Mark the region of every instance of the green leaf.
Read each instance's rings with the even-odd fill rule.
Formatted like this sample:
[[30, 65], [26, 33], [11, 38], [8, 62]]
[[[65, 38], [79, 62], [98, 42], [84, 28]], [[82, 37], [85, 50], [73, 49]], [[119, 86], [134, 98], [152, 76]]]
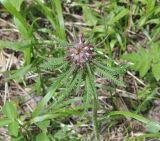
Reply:
[[138, 53], [130, 53], [132, 54], [127, 54], [122, 56], [121, 58], [124, 60], [130, 61], [130, 62], [134, 63], [135, 66], [137, 62], [138, 63], [140, 59], [140, 57]]
[[[20, 9], [21, 5], [24, 0], [7, 0], [18, 10], [16, 11], [20, 11]], [[5, 0], [3, 0], [3, 1], [4, 1]]]
[[88, 74], [86, 77], [86, 83], [88, 88], [86, 89], [88, 89], [88, 93], [89, 93], [91, 92], [93, 96], [93, 114], [92, 116], [94, 128], [94, 132], [96, 141], [100, 140], [99, 139], [99, 134], [100, 136], [99, 129], [97, 118], [97, 113], [98, 103], [97, 103], [98, 101], [96, 88], [94, 82], [95, 79], [93, 73], [92, 75], [92, 71], [89, 65], [90, 64], [87, 64], [87, 68]]
[[7, 125], [11, 123], [13, 121], [10, 119], [5, 119], [7, 118], [3, 119], [0, 119], [0, 127], [6, 126]]
[[80, 80], [82, 76], [81, 77], [80, 73], [78, 73], [72, 77], [74, 78], [70, 80], [72, 81], [68, 82], [68, 86], [66, 83], [66, 88], [62, 94], [61, 93], [61, 97], [60, 95], [55, 102], [54, 101], [53, 107], [57, 105], [55, 104], [58, 104], [64, 101], [66, 97], [67, 99], [71, 93], [77, 85], [79, 80]]
[[30, 69], [31, 71], [31, 65], [27, 65], [23, 67], [22, 67], [19, 69], [11, 71], [6, 72], [6, 74], [10, 74], [9, 75], [7, 79], [14, 79], [18, 82], [24, 81], [23, 80], [26, 74]]
[[146, 0], [146, 5], [147, 3], [146, 10], [147, 11], [145, 11], [143, 16], [139, 19], [139, 24], [138, 22], [139, 27], [142, 27], [146, 22], [149, 17], [153, 14], [155, 6], [156, 0]]
[[53, 15], [52, 16], [52, 12], [50, 8], [46, 6], [45, 5], [45, 4], [40, 1], [42, 0], [36, 0], [34, 1], [38, 4], [37, 7], [48, 19], [51, 23], [53, 28], [57, 27], [56, 26], [56, 22]]
[[152, 72], [156, 80], [159, 81], [160, 79], [160, 63], [156, 63], [158, 64], [152, 64]]
[[[27, 23], [26, 21], [18, 10], [19, 9], [22, 2], [21, 0], [20, 1], [18, 0], [13, 0], [15, 1], [9, 0], [0, 0], [6, 9], [14, 16], [14, 20], [16, 24], [20, 31], [20, 32], [25, 39], [29, 39], [33, 36], [30, 36]], [[25, 51], [25, 64], [30, 64], [31, 58], [31, 48], [27, 48]]]
[[151, 126], [155, 128], [156, 128], [157, 131], [160, 130], [160, 124], [159, 123], [148, 119], [140, 115], [134, 113], [121, 111], [112, 111], [114, 112], [110, 112], [108, 115], [108, 117], [112, 118], [110, 117], [114, 116], [123, 115], [123, 116], [132, 118], [137, 120], [147, 125], [147, 126]]
[[74, 115], [80, 116], [81, 114], [82, 113], [78, 111], [81, 109], [76, 108], [78, 109], [71, 109], [63, 108], [59, 108], [61, 109], [57, 109], [51, 113], [44, 114], [39, 116], [35, 116], [37, 117], [31, 119], [30, 122], [30, 124], [42, 122], [48, 120], [55, 119], [59, 120], [57, 119], [67, 117], [69, 116]]
[[53, 84], [48, 92], [40, 102], [34, 111], [33, 110], [32, 116], [33, 118], [40, 114], [41, 113], [43, 108], [48, 102], [52, 97], [54, 95], [55, 95], [57, 88], [59, 88], [62, 84], [61, 83], [64, 79], [64, 77], [65, 79], [67, 75], [71, 72], [72, 72], [73, 68], [70, 69], [65, 73], [60, 76], [59, 77], [56, 81], [57, 82], [53, 82], [55, 83]]
[[109, 21], [106, 21], [108, 22], [106, 23], [111, 25], [117, 22], [122, 18], [128, 14], [129, 12], [129, 10], [125, 8], [123, 9], [113, 18]]
[[148, 14], [151, 13], [154, 9], [155, 8], [156, 0], [146, 0], [147, 2], [147, 6], [146, 11], [147, 9], [146, 13]]
[[134, 113], [139, 113], [144, 107], [148, 107], [145, 105], [152, 100], [155, 96], [157, 93], [157, 89], [153, 90], [152, 89], [152, 93], [148, 87], [146, 87], [141, 91], [140, 91], [138, 95], [140, 100], [140, 96], [142, 100], [142, 101], [136, 108], [136, 112]]
[[103, 76], [108, 80], [119, 86], [125, 86], [123, 82], [119, 80], [113, 75], [111, 75], [113, 74], [109, 72], [100, 68], [96, 68], [96, 71], [102, 76]]
[[103, 64], [97, 61], [93, 61], [94, 64], [98, 67], [106, 71], [112, 75], [115, 76], [117, 76], [121, 74], [124, 74], [129, 66], [130, 65], [120, 65], [115, 67], [107, 66], [105, 65], [107, 64]]
[[47, 133], [41, 133], [37, 135], [36, 140], [37, 141], [50, 141], [50, 140], [46, 134]]
[[[65, 140], [67, 137], [66, 129], [67, 131], [66, 127], [62, 127], [64, 128], [62, 130], [58, 130], [54, 135], [54, 138], [60, 140]], [[63, 130], [64, 130], [64, 131], [63, 132]]]
[[8, 100], [4, 106], [3, 106], [2, 110], [3, 112], [8, 118], [13, 120], [17, 118], [17, 111], [15, 106], [12, 102], [8, 102]]
[[15, 121], [11, 122], [8, 126], [8, 129], [9, 135], [17, 137], [18, 135], [19, 130], [19, 126], [17, 122]]
[[30, 124], [41, 122], [51, 119], [53, 119], [59, 116], [58, 114], [52, 114], [48, 113], [50, 114], [40, 115], [42, 116], [37, 116], [34, 118], [33, 118], [30, 120]]
[[154, 42], [156, 43], [152, 43], [151, 46], [151, 51], [150, 51], [153, 63], [158, 63], [160, 60], [160, 46], [159, 48], [160, 44], [160, 43]]
[[29, 47], [28, 46], [32, 45], [31, 44], [31, 41], [29, 40], [18, 42], [8, 41], [4, 41], [0, 40], [0, 49], [6, 48], [15, 50], [16, 51], [23, 51], [23, 53], [25, 49]]
[[18, 18], [14, 17], [14, 21], [16, 25], [24, 39], [29, 39], [30, 37], [28, 30], [24, 25]]
[[43, 131], [45, 131], [48, 127], [50, 123], [50, 121], [48, 120], [44, 120], [44, 121], [36, 123], [37, 126]]
[[146, 126], [146, 131], [150, 133], [159, 133], [160, 128], [159, 130], [159, 128], [155, 128], [155, 126], [151, 124], [150, 124]]
[[55, 0], [54, 3], [55, 1], [56, 13], [57, 11], [57, 16], [59, 23], [59, 27], [60, 31], [59, 29], [60, 37], [65, 40], [66, 36], [65, 38], [66, 34], [65, 36], [65, 28], [63, 16], [61, 2], [61, 0]]
[[91, 10], [92, 9], [86, 6], [84, 4], [82, 8], [83, 8], [83, 17], [85, 22], [90, 26], [95, 26], [97, 23], [97, 18], [93, 15], [93, 11]]
[[147, 137], [149, 139], [159, 139], [160, 138], [160, 134], [158, 133], [148, 133], [150, 134], [146, 133], [148, 134], [137, 135], [134, 137], [129, 137], [129, 139], [125, 141], [138, 141], [146, 139], [147, 141]]
[[140, 75], [142, 77], [147, 73], [151, 66], [151, 57], [149, 53], [145, 52], [140, 52], [142, 53], [141, 56], [141, 62], [137, 64], [137, 69], [139, 69]]
[[134, 53], [128, 54], [123, 56], [122, 59], [130, 61], [134, 63], [134, 64], [133, 68], [137, 71], [139, 71], [141, 77], [144, 77], [151, 67], [152, 56], [151, 55], [149, 52], [150, 51], [147, 51], [143, 48], [141, 48], [138, 53]]
[[61, 77], [57, 80], [49, 91], [40, 102], [34, 111], [33, 110], [32, 116], [33, 118], [40, 114], [41, 113], [43, 108], [48, 102], [55, 93], [57, 88], [62, 84], [60, 83], [64, 76], [62, 77]]
[[55, 112], [56, 110], [60, 111], [60, 109], [64, 107], [68, 107], [68, 105], [70, 105], [74, 103], [82, 100], [81, 98], [77, 97], [73, 99], [69, 99], [66, 101], [64, 101], [60, 103], [55, 105], [54, 103], [50, 105], [48, 109], [53, 109]]
[[68, 64], [64, 61], [64, 57], [61, 57], [57, 58], [50, 58], [44, 61], [45, 62], [41, 64], [40, 67], [44, 69], [51, 70], [55, 70], [61, 66], [65, 64]]
[[17, 11], [16, 7], [14, 7], [14, 5], [10, 2], [11, 0], [10, 1], [6, 0], [0, 0], [0, 1], [9, 12], [13, 14], [11, 15], [14, 15], [23, 25], [27, 30], [27, 26], [26, 22], [21, 14]]
[[124, 42], [120, 34], [116, 33], [116, 36], [122, 50], [124, 51], [126, 47], [125, 46]]

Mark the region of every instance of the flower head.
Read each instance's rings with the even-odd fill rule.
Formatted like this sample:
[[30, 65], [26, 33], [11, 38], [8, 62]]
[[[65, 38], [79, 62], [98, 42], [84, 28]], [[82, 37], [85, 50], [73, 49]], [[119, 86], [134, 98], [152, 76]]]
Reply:
[[67, 49], [67, 53], [66, 60], [69, 61], [74, 64], [78, 66], [83, 67], [87, 62], [91, 61], [91, 60], [95, 55], [94, 48], [91, 44], [87, 44], [84, 42], [84, 38], [82, 34], [81, 34], [78, 39], [78, 40], [75, 41], [74, 46], [75, 47], [69, 48]]

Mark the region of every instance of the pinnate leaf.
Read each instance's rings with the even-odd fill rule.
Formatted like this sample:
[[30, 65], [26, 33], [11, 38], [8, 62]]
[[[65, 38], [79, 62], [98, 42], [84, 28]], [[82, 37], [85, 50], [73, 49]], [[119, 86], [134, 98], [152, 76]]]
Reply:
[[153, 64], [152, 67], [152, 72], [156, 80], [159, 81], [160, 79], [160, 63], [156, 63], [158, 64]]

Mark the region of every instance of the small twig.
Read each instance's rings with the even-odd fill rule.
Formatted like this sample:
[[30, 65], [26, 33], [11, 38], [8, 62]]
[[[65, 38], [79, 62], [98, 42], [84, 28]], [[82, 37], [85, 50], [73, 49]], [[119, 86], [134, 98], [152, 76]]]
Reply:
[[136, 80], [142, 85], [145, 86], [144, 82], [134, 75], [129, 71], [127, 71], [127, 75], [128, 74], [134, 78]]
[[87, 27], [88, 25], [84, 23], [80, 22], [75, 22], [71, 24], [70, 22], [65, 22], [65, 26], [74, 26], [72, 25], [77, 26], [83, 26]]
[[3, 102], [4, 106], [5, 105], [7, 98], [8, 92], [9, 94], [8, 87], [8, 82], [5, 82], [5, 92]]
[[75, 14], [71, 14], [69, 13], [63, 12], [64, 15], [73, 17], [74, 18], [79, 20], [83, 20], [83, 17]]
[[19, 30], [17, 29], [0, 29], [0, 32], [3, 32], [10, 31], [19, 33]]
[[125, 91], [120, 89], [116, 89], [116, 92], [121, 96], [126, 98], [130, 98], [136, 100], [137, 100], [137, 96], [135, 94], [131, 93]]

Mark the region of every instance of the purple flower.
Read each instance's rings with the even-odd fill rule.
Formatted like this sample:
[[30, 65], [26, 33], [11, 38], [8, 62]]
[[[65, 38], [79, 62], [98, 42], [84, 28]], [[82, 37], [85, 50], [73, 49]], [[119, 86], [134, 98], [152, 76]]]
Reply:
[[84, 42], [84, 38], [82, 34], [81, 34], [78, 39], [79, 40], [76, 40], [74, 44], [74, 48], [67, 48], [67, 53], [66, 60], [69, 61], [74, 64], [78, 66], [82, 67], [87, 63], [85, 62], [89, 62], [95, 55], [94, 48], [91, 44], [85, 44]]

